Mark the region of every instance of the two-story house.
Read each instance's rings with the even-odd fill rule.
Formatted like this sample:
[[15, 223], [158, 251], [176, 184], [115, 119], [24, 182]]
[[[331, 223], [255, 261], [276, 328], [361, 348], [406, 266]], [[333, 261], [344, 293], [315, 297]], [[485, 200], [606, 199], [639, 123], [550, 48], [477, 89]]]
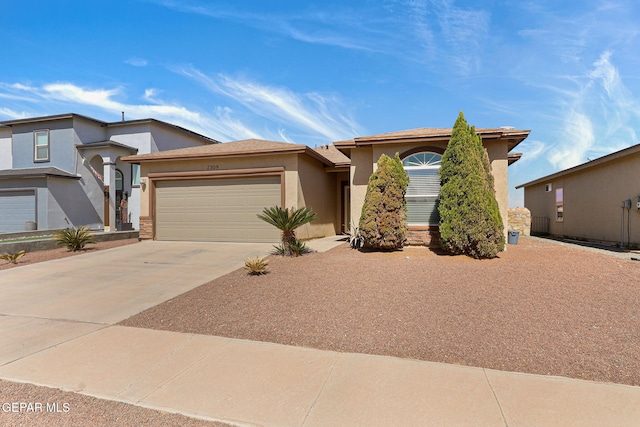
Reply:
[[83, 225], [100, 230], [137, 229], [139, 225], [140, 189], [138, 165], [121, 162], [121, 157], [137, 154], [146, 154], [166, 150], [215, 144], [217, 141], [175, 125], [153, 119], [106, 122], [76, 114], [64, 114], [51, 116], [11, 120], [0, 122], [0, 233], [33, 229], [55, 229]]

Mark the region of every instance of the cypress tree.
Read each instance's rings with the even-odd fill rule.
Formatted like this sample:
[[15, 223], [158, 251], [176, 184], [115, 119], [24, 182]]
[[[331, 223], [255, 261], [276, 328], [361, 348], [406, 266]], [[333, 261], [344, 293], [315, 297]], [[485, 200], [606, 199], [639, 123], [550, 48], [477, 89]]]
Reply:
[[503, 225], [493, 186], [493, 178], [487, 153], [482, 144], [480, 136], [476, 134], [474, 127], [468, 125], [461, 111], [452, 130], [452, 136], [443, 156], [440, 171], [441, 187], [439, 204], [441, 247], [452, 254], [464, 254], [477, 258], [494, 258], [504, 247], [504, 238]]
[[359, 223], [359, 229], [364, 241], [364, 247], [374, 249], [391, 250], [401, 248], [405, 242], [407, 227], [406, 203], [404, 198], [409, 181], [408, 176], [397, 153], [393, 159], [383, 153], [378, 161], [377, 169], [370, 177]]

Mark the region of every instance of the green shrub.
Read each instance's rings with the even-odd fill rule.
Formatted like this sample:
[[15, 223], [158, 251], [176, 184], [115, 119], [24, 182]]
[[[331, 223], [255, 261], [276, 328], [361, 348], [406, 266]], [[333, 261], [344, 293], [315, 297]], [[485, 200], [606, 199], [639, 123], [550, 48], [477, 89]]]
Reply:
[[493, 185], [493, 178], [487, 153], [482, 144], [480, 136], [476, 134], [474, 127], [469, 126], [461, 112], [454, 126], [451, 139], [444, 153], [440, 170], [441, 187], [439, 204], [441, 247], [452, 254], [465, 254], [475, 258], [494, 258], [504, 247], [505, 240], [502, 220]]
[[0, 254], [0, 259], [6, 260], [10, 264], [17, 264], [17, 260], [23, 256], [24, 256], [26, 252], [25, 250], [23, 250], [13, 253], [9, 253], [1, 255]]
[[80, 226], [56, 231], [54, 235], [54, 239], [58, 245], [66, 247], [69, 251], [78, 251], [84, 249], [85, 245], [93, 242], [93, 233], [84, 226]]
[[245, 259], [245, 269], [248, 275], [263, 275], [268, 273], [268, 260], [261, 258], [257, 257]]
[[307, 247], [305, 242], [301, 241], [302, 240], [295, 239], [294, 241], [290, 243], [289, 248], [291, 252], [291, 256], [296, 257], [312, 252], [312, 250]]
[[406, 203], [404, 197], [410, 180], [397, 153], [393, 159], [384, 154], [378, 159], [377, 170], [370, 176], [358, 228], [366, 248], [389, 250], [402, 248], [406, 239], [407, 223]]
[[[296, 210], [287, 208], [283, 209], [278, 206], [267, 208], [265, 207], [262, 214], [257, 214], [258, 218], [278, 228], [281, 232], [281, 243], [282, 255], [287, 256], [293, 256], [291, 245], [297, 241], [295, 233], [295, 229], [316, 219], [317, 215], [313, 212], [311, 208], [306, 207], [300, 208]], [[276, 246], [277, 251], [280, 249]]]

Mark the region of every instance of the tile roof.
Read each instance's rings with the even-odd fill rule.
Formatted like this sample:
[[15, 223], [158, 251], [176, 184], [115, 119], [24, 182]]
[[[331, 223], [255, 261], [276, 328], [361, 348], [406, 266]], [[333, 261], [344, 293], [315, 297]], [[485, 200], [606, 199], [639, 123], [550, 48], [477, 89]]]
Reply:
[[[452, 128], [417, 128], [408, 130], [358, 137], [351, 140], [333, 142], [338, 149], [347, 149], [361, 146], [372, 145], [382, 143], [399, 143], [418, 140], [447, 140], [451, 138]], [[518, 130], [511, 127], [502, 127], [500, 128], [475, 128], [476, 132], [481, 135], [484, 139], [509, 139], [509, 151], [529, 136], [530, 130]]]
[[336, 166], [341, 166], [350, 165], [350, 159], [333, 145], [325, 145], [313, 149], [318, 153], [327, 159], [331, 162]]
[[129, 156], [122, 159], [126, 161], [145, 161], [194, 158], [209, 157], [216, 157], [248, 155], [273, 154], [303, 152], [310, 149], [303, 145], [255, 139], [247, 139], [238, 141], [216, 144], [170, 150], [134, 156]]

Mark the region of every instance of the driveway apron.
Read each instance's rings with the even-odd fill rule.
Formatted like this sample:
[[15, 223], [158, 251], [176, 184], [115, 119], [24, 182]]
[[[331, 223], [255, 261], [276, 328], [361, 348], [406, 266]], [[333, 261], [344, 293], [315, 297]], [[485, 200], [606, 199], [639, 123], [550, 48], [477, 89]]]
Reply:
[[0, 365], [111, 325], [241, 267], [247, 257], [266, 255], [273, 247], [269, 244], [180, 242], [144, 242], [137, 244], [0, 271]]

